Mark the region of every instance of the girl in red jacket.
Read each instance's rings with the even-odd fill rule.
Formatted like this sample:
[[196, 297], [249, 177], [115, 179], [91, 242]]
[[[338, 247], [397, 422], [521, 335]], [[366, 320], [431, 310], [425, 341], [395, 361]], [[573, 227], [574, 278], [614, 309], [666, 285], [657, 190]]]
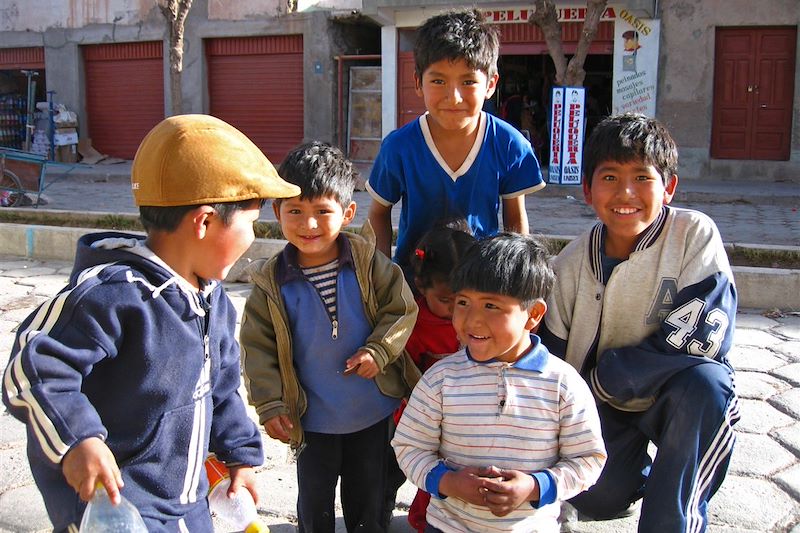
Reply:
[[[420, 370], [424, 372], [438, 360], [459, 350], [461, 346], [451, 321], [453, 312], [454, 296], [449, 283], [450, 274], [466, 251], [476, 240], [469, 232], [467, 223], [463, 220], [457, 220], [443, 225], [434, 227], [421, 238], [411, 255], [410, 262], [414, 275], [414, 283], [418, 294], [416, 301], [419, 307], [419, 311], [414, 329], [406, 345], [407, 351]], [[420, 533], [424, 533], [426, 525], [426, 510], [431, 495], [419, 489], [408, 513], [409, 523]], [[394, 414], [397, 423], [405, 405], [405, 401]], [[404, 478], [398, 467], [397, 471], [402, 477], [401, 485]]]

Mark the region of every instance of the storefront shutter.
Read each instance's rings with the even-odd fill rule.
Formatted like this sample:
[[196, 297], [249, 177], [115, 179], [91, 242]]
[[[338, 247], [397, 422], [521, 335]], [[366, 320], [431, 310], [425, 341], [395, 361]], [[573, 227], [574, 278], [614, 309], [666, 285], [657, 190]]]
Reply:
[[246, 134], [266, 155], [277, 166], [289, 151], [302, 141], [304, 134], [303, 43], [302, 35], [287, 35], [235, 38], [208, 39], [205, 43], [208, 72], [208, 88], [211, 114], [232, 124]]
[[149, 130], [164, 118], [164, 80], [163, 43], [159, 41], [148, 42], [90, 45], [82, 47], [86, 81], [86, 103], [88, 131], [94, 148], [103, 154], [132, 160], [140, 142]]

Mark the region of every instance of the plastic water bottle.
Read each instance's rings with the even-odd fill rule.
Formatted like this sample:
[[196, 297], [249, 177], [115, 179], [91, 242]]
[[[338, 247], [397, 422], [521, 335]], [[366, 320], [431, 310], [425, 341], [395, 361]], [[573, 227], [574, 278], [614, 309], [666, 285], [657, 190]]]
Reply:
[[244, 488], [239, 489], [233, 498], [229, 498], [227, 494], [230, 486], [230, 475], [226, 466], [214, 456], [210, 455], [205, 462], [205, 466], [209, 481], [209, 490], [208, 499], [210, 510], [238, 530], [247, 533], [269, 533], [268, 527], [259, 521], [256, 506], [249, 491]]
[[84, 512], [79, 531], [83, 533], [105, 533], [109, 532], [130, 533], [147, 533], [147, 529], [136, 507], [122, 496], [120, 503], [116, 505], [112, 503], [106, 490], [102, 484], [98, 482], [93, 497], [89, 502]]

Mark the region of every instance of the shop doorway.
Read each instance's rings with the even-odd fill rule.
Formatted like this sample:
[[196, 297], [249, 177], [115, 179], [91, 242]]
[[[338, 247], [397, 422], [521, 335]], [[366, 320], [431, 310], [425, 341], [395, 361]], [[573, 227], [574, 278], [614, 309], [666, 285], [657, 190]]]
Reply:
[[[500, 83], [491, 104], [484, 106], [485, 110], [500, 114], [507, 99], [515, 94], [519, 94], [519, 103], [513, 105], [523, 109], [523, 96], [528, 94], [528, 104], [533, 106], [532, 126], [527, 130], [533, 143], [542, 143], [536, 153], [542, 163], [549, 160], [548, 142], [543, 142], [550, 137], [547, 117], [549, 113], [550, 91], [554, 77], [554, 66], [548, 53], [543, 33], [534, 24], [498, 24], [500, 43], [500, 58], [498, 64]], [[601, 21], [597, 33], [589, 48], [589, 52], [584, 67], [587, 73], [584, 84], [587, 89], [587, 136], [599, 120], [611, 113], [611, 104], [613, 69], [613, 47], [614, 25], [613, 21]], [[401, 29], [398, 33], [398, 60], [397, 83], [398, 94], [397, 121], [398, 128], [415, 119], [425, 110], [424, 101], [415, 94], [413, 76], [414, 71], [413, 48], [416, 29]], [[575, 52], [578, 40], [583, 28], [583, 22], [565, 22], [561, 24], [563, 48], [569, 60]], [[520, 116], [520, 130], [524, 130]], [[541, 139], [537, 140], [535, 135], [540, 135]]]
[[[46, 87], [44, 53], [44, 49], [39, 47], [0, 49], [0, 146], [23, 150], [26, 137], [26, 125], [29, 119], [28, 98], [29, 76], [31, 81], [32, 103], [46, 101]], [[30, 110], [35, 113], [35, 108]]]
[[[498, 65], [500, 81], [491, 106], [497, 110], [497, 114], [522, 131], [531, 141], [541, 161], [546, 161], [549, 156], [549, 144], [546, 140], [549, 134], [550, 93], [555, 75], [552, 59], [546, 53], [536, 55], [501, 55]], [[586, 89], [586, 137], [596, 124], [611, 113], [612, 97], [613, 56], [604, 54], [590, 54], [587, 58], [584, 67], [587, 74], [583, 84]]]
[[717, 28], [715, 37], [714, 94], [711, 147], [711, 157], [719, 159], [789, 160], [791, 144], [797, 34], [797, 27], [736, 28]]

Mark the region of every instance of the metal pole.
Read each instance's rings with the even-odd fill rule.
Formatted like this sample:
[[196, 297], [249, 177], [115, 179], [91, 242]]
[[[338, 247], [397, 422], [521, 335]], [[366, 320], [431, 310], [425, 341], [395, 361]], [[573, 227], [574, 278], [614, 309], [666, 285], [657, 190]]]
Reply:
[[54, 137], [55, 133], [54, 114], [54, 108], [53, 97], [56, 91], [51, 90], [47, 91], [48, 101], [48, 112], [49, 134], [49, 139], [50, 143], [49, 150], [49, 160], [55, 160], [55, 152]]
[[38, 76], [38, 71], [22, 70], [21, 72], [27, 76], [27, 96], [26, 109], [27, 115], [25, 127], [25, 132], [24, 151], [31, 151], [31, 145], [32, 135], [35, 127], [34, 120], [36, 81], [31, 79], [35, 76]]

